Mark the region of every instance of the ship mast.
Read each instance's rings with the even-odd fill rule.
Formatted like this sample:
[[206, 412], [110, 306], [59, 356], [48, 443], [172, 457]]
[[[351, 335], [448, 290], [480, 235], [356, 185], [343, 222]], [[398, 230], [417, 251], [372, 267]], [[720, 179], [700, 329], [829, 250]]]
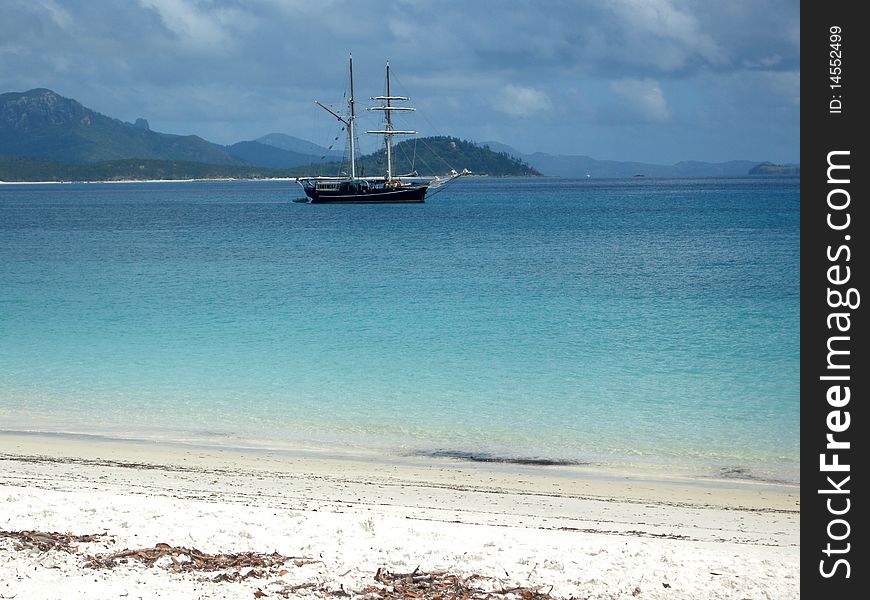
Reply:
[[387, 169], [385, 181], [389, 182], [393, 179], [392, 158], [392, 136], [397, 135], [413, 135], [417, 133], [416, 131], [402, 130], [397, 130], [393, 128], [391, 112], [395, 110], [403, 110], [412, 111], [416, 108], [401, 106], [393, 106], [391, 101], [407, 101], [411, 98], [400, 96], [392, 96], [390, 86], [390, 65], [387, 61], [386, 70], [386, 96], [371, 97], [372, 100], [380, 100], [384, 101], [384, 106], [373, 107], [369, 110], [381, 110], [385, 112], [385, 128], [382, 130], [370, 130], [366, 133], [373, 134], [380, 134], [384, 136]]
[[[390, 90], [390, 66], [388, 61], [386, 65], [386, 85], [385, 118], [385, 130], [392, 131], [391, 103]], [[391, 142], [392, 134], [386, 134], [385, 139], [387, 170], [386, 180], [392, 180], [392, 146]]]
[[355, 166], [354, 125], [355, 115], [355, 106], [353, 80], [353, 71], [352, 54], [349, 54], [349, 61], [350, 89], [350, 97], [349, 101], [350, 109], [350, 116], [348, 129], [349, 135], [350, 162], [351, 170], [351, 179], [356, 179]]
[[350, 175], [351, 179], [356, 179], [355, 158], [354, 121], [355, 121], [355, 106], [353, 80], [353, 69], [352, 54], [349, 54], [350, 93], [349, 103], [350, 109], [350, 116], [346, 119], [319, 101], [315, 101], [316, 104], [331, 114], [339, 121], [344, 124], [348, 132], [349, 141], [350, 161], [351, 172]]

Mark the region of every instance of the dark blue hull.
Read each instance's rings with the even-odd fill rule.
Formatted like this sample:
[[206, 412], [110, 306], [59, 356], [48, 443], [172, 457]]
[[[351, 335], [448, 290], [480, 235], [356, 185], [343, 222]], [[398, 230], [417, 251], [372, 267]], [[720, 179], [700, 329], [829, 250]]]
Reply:
[[312, 187], [305, 187], [305, 192], [312, 203], [422, 203], [428, 188], [426, 185], [410, 185], [397, 188], [374, 188], [363, 191], [350, 192], [343, 190], [319, 190]]

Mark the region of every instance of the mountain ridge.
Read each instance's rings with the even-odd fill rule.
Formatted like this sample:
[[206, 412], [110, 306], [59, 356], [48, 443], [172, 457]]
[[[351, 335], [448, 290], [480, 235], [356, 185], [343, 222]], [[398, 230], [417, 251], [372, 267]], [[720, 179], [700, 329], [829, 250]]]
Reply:
[[309, 154], [304, 154], [276, 147], [253, 140], [239, 142], [225, 147], [230, 155], [248, 165], [272, 168], [291, 168], [314, 163], [319, 157]]
[[[770, 164], [763, 161], [735, 160], [716, 163], [692, 160], [685, 160], [669, 165], [631, 161], [600, 160], [584, 155], [568, 155], [552, 154], [538, 151], [530, 154], [523, 153], [508, 145], [490, 140], [479, 144], [498, 152], [503, 152], [522, 160], [538, 170], [546, 176], [554, 176], [570, 178], [594, 177], [603, 178], [615, 178], [640, 176], [659, 177], [719, 177], [742, 176], [753, 174], [772, 174], [777, 171], [771, 169], [767, 172], [756, 168], [761, 165]], [[777, 174], [799, 174], [799, 165], [782, 165]]]
[[[226, 173], [261, 173], [265, 171], [288, 174], [310, 174], [302, 170], [341, 170], [342, 153], [290, 135], [274, 132], [255, 139], [224, 146], [210, 142], [196, 135], [179, 135], [152, 131], [147, 120], [140, 118], [131, 123], [104, 115], [46, 88], [37, 88], [24, 92], [0, 93], [0, 155], [5, 156], [4, 176], [15, 176], [14, 164], [31, 173], [39, 172], [37, 165], [53, 165], [49, 172], [77, 174], [96, 172], [92, 169], [66, 168], [75, 165], [103, 164], [108, 174], [126, 168], [127, 160], [150, 161], [148, 169], [157, 172], [177, 172], [180, 163], [193, 172], [215, 172], [211, 169], [188, 167], [194, 163], [227, 167]], [[799, 165], [774, 165], [768, 162], [735, 160], [721, 163], [682, 161], [673, 165], [660, 165], [640, 162], [599, 160], [583, 155], [559, 155], [542, 152], [526, 154], [499, 142], [474, 143], [452, 137], [439, 136], [406, 141], [396, 145], [395, 172], [408, 172], [415, 169], [401, 154], [412, 155], [422, 163], [442, 161], [438, 168], [448, 164], [425, 146], [432, 143], [452, 158], [449, 162], [458, 169], [469, 168], [477, 173], [496, 176], [539, 175], [567, 177], [689, 177], [799, 174]], [[378, 173], [385, 171], [382, 149], [359, 159], [363, 172]], [[11, 158], [32, 159], [28, 162]]]
[[241, 163], [221, 147], [195, 135], [186, 136], [153, 132], [142, 120], [132, 124], [109, 117], [85, 107], [75, 100], [64, 97], [46, 88], [38, 88], [25, 92], [12, 92], [0, 94], [0, 154], [22, 156], [76, 164], [131, 158], [180, 160], [229, 165]]
[[253, 141], [280, 149], [305, 155], [327, 158], [341, 159], [343, 152], [330, 149], [300, 138], [283, 133], [273, 132], [257, 138]]
[[[0, 94], [0, 178], [7, 180], [81, 181], [130, 179], [227, 177], [236, 178], [280, 177], [308, 174], [315, 169], [340, 169], [344, 154], [286, 134], [272, 133], [257, 139], [221, 146], [194, 135], [184, 136], [155, 132], [144, 117], [130, 123], [101, 114], [46, 88], [37, 88], [29, 91]], [[440, 145], [445, 157], [451, 157], [457, 169], [468, 168], [480, 174], [501, 175], [539, 175], [519, 160], [484, 149], [458, 138], [416, 138], [413, 147], [396, 144], [395, 164], [397, 171], [414, 169], [407, 163], [403, 163], [403, 150], [440, 170], [429, 169], [426, 175], [443, 174], [451, 170], [445, 161], [437, 162], [431, 147]], [[363, 171], [368, 164], [370, 173], [384, 173], [383, 149], [358, 159]]]

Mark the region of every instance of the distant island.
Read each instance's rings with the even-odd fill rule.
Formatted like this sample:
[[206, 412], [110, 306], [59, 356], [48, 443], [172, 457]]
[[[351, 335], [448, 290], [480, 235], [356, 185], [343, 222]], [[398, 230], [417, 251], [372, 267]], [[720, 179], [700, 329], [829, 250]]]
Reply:
[[[451, 168], [461, 169], [467, 168], [474, 173], [497, 177], [508, 176], [542, 176], [540, 172], [523, 161], [504, 152], [497, 152], [471, 142], [448, 136], [414, 138], [400, 142], [393, 147], [393, 172], [402, 173], [418, 172], [421, 176], [449, 172]], [[384, 148], [363, 157], [357, 161], [357, 167], [363, 175], [380, 175], [386, 171], [386, 158]], [[312, 174], [336, 175], [340, 173], [341, 162], [334, 162], [317, 167], [318, 172]]]
[[699, 161], [683, 161], [670, 165], [625, 161], [600, 160], [584, 155], [560, 155], [541, 152], [527, 154], [501, 143], [492, 141], [482, 143], [484, 147], [516, 157], [546, 175], [570, 178], [630, 178], [639, 177], [662, 178], [723, 177], [778, 174], [784, 175], [799, 174], [799, 165], [784, 165], [779, 172], [764, 170], [765, 165], [776, 166], [769, 162], [738, 160], [715, 163]]
[[795, 175], [800, 174], [800, 169], [799, 165], [778, 165], [765, 162], [752, 168], [749, 173], [751, 175]]
[[[152, 131], [147, 120], [141, 117], [130, 123], [103, 115], [48, 89], [39, 88], [27, 91], [0, 94], [0, 181], [104, 181], [170, 179], [251, 179], [292, 177], [306, 175], [341, 175], [346, 168], [342, 153], [287, 134], [275, 133], [225, 146], [216, 144], [195, 135], [183, 136]], [[668, 166], [633, 162], [601, 161], [585, 156], [552, 155], [540, 152], [525, 154], [498, 142], [477, 143], [450, 136], [413, 138], [395, 145], [395, 170], [406, 173], [415, 172], [423, 176], [446, 174], [451, 168], [468, 169], [477, 175], [500, 176], [619, 177], [694, 177], [799, 174], [799, 165], [775, 165], [769, 162], [731, 161], [724, 163], [683, 162]], [[382, 149], [357, 160], [362, 173], [375, 176], [385, 171], [385, 157]]]

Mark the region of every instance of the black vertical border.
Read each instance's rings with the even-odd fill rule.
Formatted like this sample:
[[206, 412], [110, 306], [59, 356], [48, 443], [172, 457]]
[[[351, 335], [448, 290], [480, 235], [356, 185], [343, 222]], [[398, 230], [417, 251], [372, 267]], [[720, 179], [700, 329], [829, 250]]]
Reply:
[[[869, 108], [866, 80], [870, 63], [866, 39], [870, 32], [870, 23], [859, 16], [860, 2], [814, 0], [801, 6], [801, 401], [801, 588], [804, 599], [847, 599], [868, 597], [868, 573], [870, 569], [866, 547], [870, 542], [865, 526], [868, 494], [857, 491], [870, 489], [866, 474], [867, 438], [868, 434], [866, 402], [870, 402], [867, 381], [870, 376], [866, 321], [870, 292], [866, 287], [868, 264], [864, 238], [870, 234], [866, 205], [868, 201], [866, 180], [870, 177], [866, 150], [870, 127], [864, 114]], [[830, 476], [840, 485], [844, 472], [822, 472], [819, 455], [826, 452], [829, 406], [825, 393], [833, 382], [820, 380], [828, 371], [828, 338], [833, 335], [849, 335], [849, 364], [848, 374], [852, 400], [839, 410], [849, 410], [850, 427], [835, 438], [852, 443], [850, 449], [838, 451], [839, 462], [849, 464], [848, 494], [828, 494], [819, 492], [832, 487], [826, 477]], [[829, 191], [846, 188], [850, 198], [849, 207], [833, 216], [842, 223], [843, 212], [849, 211], [849, 230], [835, 231], [827, 225]], [[828, 184], [828, 154], [833, 151], [849, 151], [848, 159], [837, 158], [849, 164], [849, 184]], [[828, 287], [856, 288], [862, 295], [858, 308], [830, 308], [827, 298]], [[831, 27], [841, 27], [841, 88], [831, 87]], [[851, 327], [848, 333], [828, 330], [828, 315], [833, 312], [850, 312]], [[849, 283], [833, 287], [828, 280], [828, 269], [836, 263], [851, 267]], [[849, 521], [848, 537], [840, 541], [829, 539], [828, 524], [837, 517]], [[845, 558], [851, 567], [848, 579], [842, 563], [831, 578], [822, 576], [820, 563], [823, 559], [829, 572], [837, 558]], [[827, 253], [845, 244], [850, 248], [850, 260], [831, 261]], [[832, 516], [826, 503], [832, 497], [834, 509], [842, 509], [848, 496], [851, 505], [847, 514]], [[849, 552], [827, 556], [824, 552], [830, 542], [833, 548], [848, 548]], [[846, 526], [837, 522], [831, 531], [839, 538], [846, 530]], [[833, 112], [831, 100], [842, 101], [841, 113]], [[841, 203], [846, 196], [837, 192], [834, 201]]]

